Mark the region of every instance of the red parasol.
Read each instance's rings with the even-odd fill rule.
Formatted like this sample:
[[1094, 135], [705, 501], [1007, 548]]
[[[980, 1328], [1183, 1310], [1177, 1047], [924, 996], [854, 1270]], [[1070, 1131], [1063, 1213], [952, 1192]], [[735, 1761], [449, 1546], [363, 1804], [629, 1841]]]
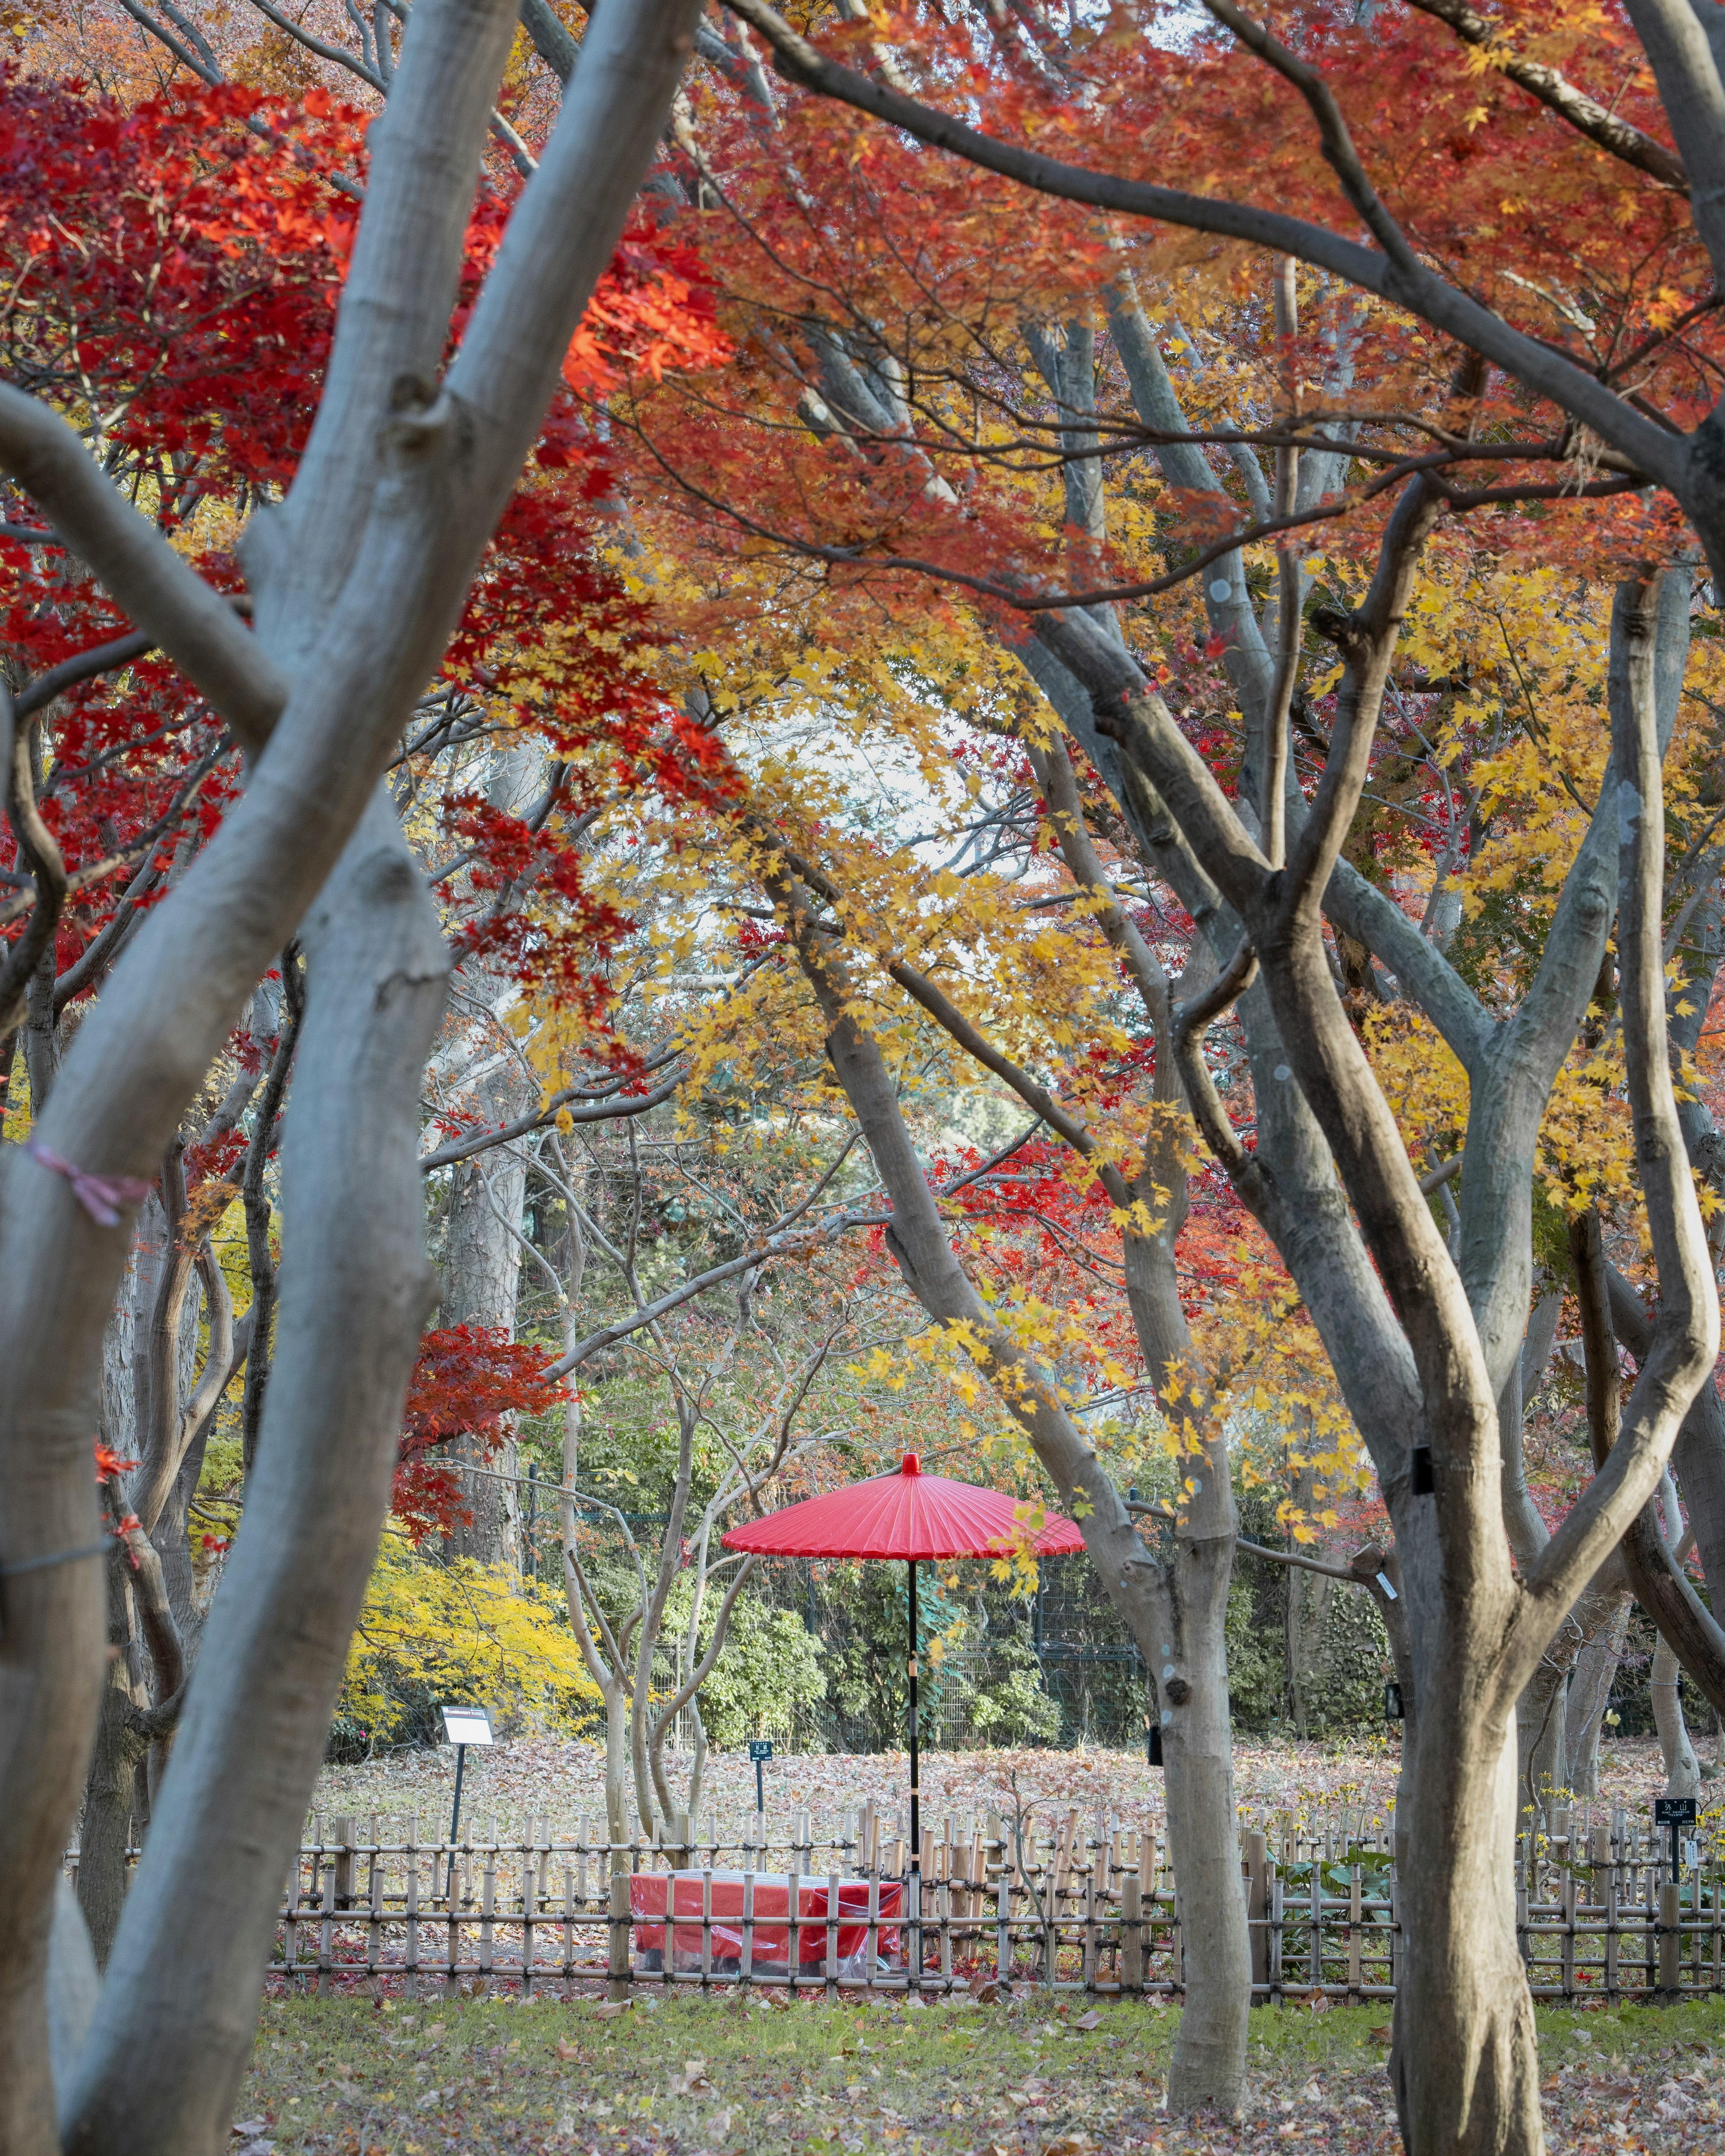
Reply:
[[[1000, 1492], [922, 1472], [917, 1454], [906, 1453], [900, 1470], [788, 1507], [722, 1535], [722, 1545], [732, 1551], [803, 1557], [906, 1560], [908, 1567], [911, 1799], [911, 1867], [914, 1880], [911, 1917], [920, 1913], [920, 1793], [918, 1773], [916, 1562], [1005, 1555], [1023, 1532], [1016, 1500]], [[1082, 1532], [1072, 1521], [1050, 1513], [1032, 1543], [1037, 1555], [1070, 1554], [1084, 1549]]]
[[[723, 1547], [737, 1551], [814, 1558], [922, 1560], [1001, 1555], [1013, 1548], [1020, 1528], [1017, 1501], [1005, 1494], [922, 1471], [917, 1454], [906, 1454], [901, 1470], [788, 1507], [722, 1536]], [[1076, 1553], [1085, 1548], [1081, 1529], [1061, 1516], [1050, 1514], [1033, 1547], [1039, 1555]]]

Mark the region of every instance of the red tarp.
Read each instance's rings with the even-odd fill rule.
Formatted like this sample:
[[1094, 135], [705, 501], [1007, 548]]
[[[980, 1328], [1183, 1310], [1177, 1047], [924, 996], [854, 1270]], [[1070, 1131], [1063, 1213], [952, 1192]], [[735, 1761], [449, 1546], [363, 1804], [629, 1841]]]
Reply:
[[[667, 1886], [674, 1890], [670, 1914], [678, 1921], [673, 1926], [674, 1969], [700, 1968], [703, 1877], [700, 1872], [633, 1873], [629, 1885], [635, 1952], [663, 1955]], [[789, 1879], [757, 1875], [754, 1882], [753, 1968], [788, 1962]], [[741, 1958], [744, 1886], [742, 1874], [712, 1877], [712, 1965]], [[806, 1879], [798, 1887], [798, 1915], [809, 1921], [799, 1933], [798, 1967], [819, 1969], [827, 1954], [828, 1884]], [[863, 1956], [868, 1946], [869, 1881], [843, 1879], [839, 1885], [838, 1950], [841, 1963]], [[897, 1921], [902, 1914], [903, 1882], [892, 1880], [880, 1884], [875, 1953], [881, 1961], [896, 1961], [901, 1945]]]

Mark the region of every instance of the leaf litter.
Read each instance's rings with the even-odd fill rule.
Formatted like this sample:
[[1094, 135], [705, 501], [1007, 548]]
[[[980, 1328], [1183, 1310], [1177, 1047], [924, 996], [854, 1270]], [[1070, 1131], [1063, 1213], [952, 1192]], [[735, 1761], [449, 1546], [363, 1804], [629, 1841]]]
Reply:
[[[813, 2003], [762, 2014], [736, 1996], [673, 1999], [650, 2009], [608, 2017], [593, 2001], [440, 2000], [438, 2020], [396, 2000], [297, 1998], [265, 2004], [234, 2148], [262, 2144], [278, 2156], [476, 2156], [526, 2150], [557, 2156], [1252, 2156], [1303, 2144], [1349, 2156], [1392, 2156], [1399, 2148], [1376, 2007], [1269, 2009], [1253, 2013], [1246, 2102], [1239, 2115], [1172, 2121], [1162, 2106], [1177, 2014], [1153, 2005], [1105, 2004], [1081, 2012], [1026, 1987], [995, 2006]], [[1543, 2102], [1550, 2156], [1686, 2156], [1725, 2146], [1725, 2001], [1539, 2014]]]

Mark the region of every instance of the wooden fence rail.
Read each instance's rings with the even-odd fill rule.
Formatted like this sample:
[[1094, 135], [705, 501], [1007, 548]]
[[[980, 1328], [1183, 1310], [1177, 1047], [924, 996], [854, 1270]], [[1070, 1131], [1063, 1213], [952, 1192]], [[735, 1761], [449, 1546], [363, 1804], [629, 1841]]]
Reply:
[[[951, 1817], [923, 1834], [920, 1879], [911, 1876], [901, 1816], [869, 1804], [816, 1831], [810, 1814], [676, 1823], [671, 1838], [610, 1844], [589, 1820], [570, 1839], [539, 1820], [455, 1843], [421, 1834], [417, 1819], [315, 1815], [285, 1891], [270, 1979], [291, 1991], [367, 1983], [412, 1997], [495, 1989], [754, 1985], [796, 1994], [943, 1993], [994, 1982], [1101, 1994], [1178, 1995], [1184, 1985], [1179, 1905], [1158, 1820], [1078, 1811], [1018, 1831], [998, 1813]], [[1725, 1855], [1715, 1842], [1686, 1845], [1673, 1881], [1666, 1848], [1621, 1810], [1596, 1820], [1555, 1809], [1518, 1841], [1516, 1879], [1517, 1932], [1535, 1997], [1568, 2001], [1675, 1997], [1725, 1990]], [[1396, 1993], [1401, 1942], [1393, 1844], [1385, 1827], [1346, 1810], [1298, 1824], [1286, 1814], [1240, 1825], [1242, 1875], [1257, 1999], [1389, 2000]], [[675, 1892], [670, 1939], [661, 1919]]]

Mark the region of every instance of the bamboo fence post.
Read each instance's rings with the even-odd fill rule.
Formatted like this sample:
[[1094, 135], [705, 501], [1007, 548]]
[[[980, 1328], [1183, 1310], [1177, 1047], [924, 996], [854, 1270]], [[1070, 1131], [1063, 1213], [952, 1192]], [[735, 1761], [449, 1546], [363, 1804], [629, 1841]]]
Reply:
[[336, 1849], [335, 1865], [335, 1888], [336, 1907], [344, 1910], [352, 1908], [355, 1899], [355, 1845], [357, 1840], [358, 1820], [355, 1815], [337, 1815], [331, 1823]]
[[1245, 1852], [1247, 1881], [1247, 1914], [1250, 1952], [1250, 1976], [1254, 2002], [1268, 1992], [1270, 1964], [1268, 1887], [1269, 1870], [1267, 1835], [1259, 1828], [1246, 1831]]
[[1061, 1885], [1058, 1849], [1062, 1830], [1058, 1824], [1049, 1836], [1045, 1863], [1038, 1861], [1034, 1839], [1032, 1845], [1032, 1872], [1038, 1877], [1043, 1905], [1044, 1922], [1041, 1945], [1041, 1981], [1051, 1989], [1055, 1979], [1059, 1947], [1059, 1896]]
[[367, 1897], [369, 1912], [367, 1931], [367, 1970], [368, 1980], [380, 1978], [384, 1907], [384, 1871], [381, 1853], [378, 1817], [373, 1813], [371, 1821]]
[[333, 1918], [336, 1897], [336, 1865], [332, 1855], [323, 1864], [323, 1893], [316, 1993], [321, 1996], [329, 1995], [333, 1951]]
[[631, 1871], [612, 1870], [608, 1887], [608, 1996], [614, 2000], [629, 1997], [631, 1974], [630, 1946], [631, 1910]]
[[1605, 1899], [1605, 1989], [1608, 2000], [1615, 2002], [1620, 1994], [1619, 1868], [1617, 1843], [1615, 1835], [1609, 1843], [1610, 1856], [1606, 1868]]
[[1359, 2003], [1363, 1978], [1363, 1866], [1357, 1861], [1351, 1866], [1348, 1912], [1348, 1982], [1350, 2003]]
[[[675, 1983], [674, 1921], [676, 1909], [676, 1882], [687, 1849], [680, 1845], [667, 1845], [665, 1850], [665, 1926], [660, 1974], [661, 1984], [669, 1989]], [[680, 1843], [686, 1843], [687, 1830], [686, 1818], [682, 1815], [673, 1815], [672, 1830]]]
[[1577, 1941], [1579, 1905], [1578, 1874], [1574, 1862], [1568, 1861], [1561, 1876], [1560, 1897], [1562, 1930], [1560, 1936], [1560, 1983], [1563, 1999], [1567, 2002], [1574, 1999], [1576, 1988]]
[[524, 1999], [532, 1997], [537, 1860], [537, 1848], [524, 1844], [522, 1856], [522, 1916], [521, 1940], [522, 1995]]
[[713, 1867], [710, 1863], [703, 1866], [701, 1876], [701, 1980], [703, 1994], [710, 1989], [712, 1978]]
[[1129, 1843], [1122, 1853], [1127, 1863], [1122, 1876], [1122, 1944], [1120, 1964], [1122, 1989], [1124, 1993], [1138, 1994], [1143, 1991], [1145, 1972], [1142, 1886], [1141, 1875]]
[[1681, 1989], [1681, 1889], [1678, 1881], [1661, 1878], [1658, 1888], [1658, 1934], [1659, 1993], [1667, 1999], [1675, 1999]]
[[481, 1873], [481, 1911], [478, 1968], [480, 1997], [489, 1995], [494, 1964], [495, 1922], [497, 1849], [495, 1844], [495, 1819], [492, 1822], [493, 1845], [485, 1850]]
[[[800, 1907], [800, 1849], [794, 1842], [788, 1852], [793, 1867], [786, 1872], [788, 1892], [787, 1971], [788, 1996], [793, 2004], [796, 2003], [801, 1948]], [[793, 1838], [797, 1830], [794, 1820], [792, 1829]]]
[[294, 1995], [298, 1972], [298, 1930], [302, 1889], [302, 1854], [296, 1852], [293, 1867], [289, 1878], [284, 1928], [284, 1988], [285, 1995]]
[[418, 1818], [416, 1814], [409, 1825], [407, 1845], [407, 1866], [405, 1894], [406, 1930], [403, 1953], [403, 1998], [410, 2002], [418, 1999], [419, 1861], [418, 1846]]
[[871, 1992], [875, 1989], [880, 1964], [880, 1878], [874, 1846], [875, 1822], [871, 1804], [865, 1810], [860, 1830], [860, 1845], [864, 1859], [863, 1876], [868, 1886], [864, 1957], [865, 1989]]

